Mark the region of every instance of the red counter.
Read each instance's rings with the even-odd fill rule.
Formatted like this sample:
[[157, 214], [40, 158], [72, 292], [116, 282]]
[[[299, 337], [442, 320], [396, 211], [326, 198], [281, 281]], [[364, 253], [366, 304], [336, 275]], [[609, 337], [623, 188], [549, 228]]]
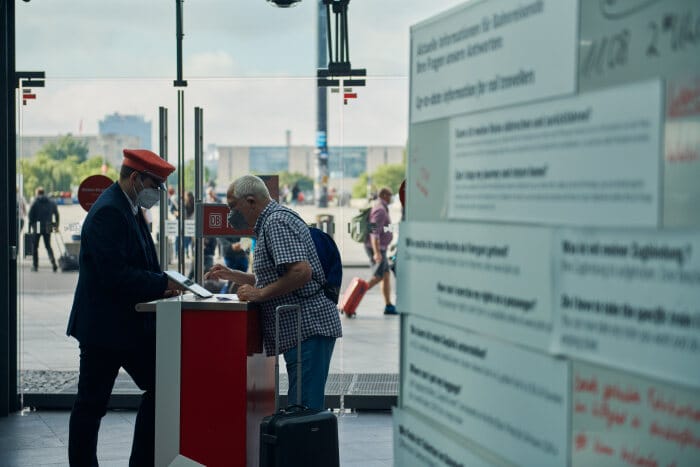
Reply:
[[176, 458], [180, 465], [233, 466], [257, 466], [259, 450], [259, 425], [261, 418], [274, 412], [274, 359], [264, 357], [259, 310], [245, 302], [196, 299], [191, 295], [137, 305], [137, 311], [157, 313], [156, 414], [156, 466], [169, 466]]

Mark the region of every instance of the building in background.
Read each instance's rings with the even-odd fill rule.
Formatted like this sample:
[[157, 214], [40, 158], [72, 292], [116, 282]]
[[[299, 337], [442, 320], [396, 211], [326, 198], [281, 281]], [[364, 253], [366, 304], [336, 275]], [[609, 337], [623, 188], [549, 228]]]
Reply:
[[99, 135], [103, 136], [110, 135], [127, 135], [139, 138], [139, 143], [137, 147], [152, 150], [151, 141], [152, 123], [145, 120], [143, 116], [139, 115], [123, 115], [115, 112], [114, 114], [108, 115], [102, 120], [99, 121]]
[[[292, 173], [300, 173], [313, 179], [316, 165], [315, 146], [218, 146], [217, 191], [225, 190], [229, 182], [247, 173], [270, 174], [286, 171]], [[390, 164], [402, 164], [404, 152], [404, 146], [345, 146], [343, 147], [329, 147], [329, 186], [340, 190], [344, 189], [349, 191], [359, 176], [365, 172], [371, 174], [380, 166]]]

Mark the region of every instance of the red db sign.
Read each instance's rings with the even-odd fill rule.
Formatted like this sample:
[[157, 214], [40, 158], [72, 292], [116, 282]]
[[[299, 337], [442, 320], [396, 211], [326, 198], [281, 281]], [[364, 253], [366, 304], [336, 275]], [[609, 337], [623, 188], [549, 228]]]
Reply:
[[108, 177], [104, 175], [92, 175], [82, 181], [78, 189], [78, 201], [85, 211], [88, 211], [105, 189], [106, 190], [114, 182]]

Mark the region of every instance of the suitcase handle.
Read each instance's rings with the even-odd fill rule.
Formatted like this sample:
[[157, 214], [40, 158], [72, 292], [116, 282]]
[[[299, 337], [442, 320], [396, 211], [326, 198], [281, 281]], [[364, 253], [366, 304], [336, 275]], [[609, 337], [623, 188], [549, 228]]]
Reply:
[[302, 333], [302, 324], [301, 309], [300, 305], [281, 305], [276, 308], [275, 313], [275, 413], [279, 412], [279, 323], [279, 317], [280, 313], [290, 311], [297, 310], [298, 319], [297, 334], [297, 405], [302, 406], [302, 359], [301, 355]]

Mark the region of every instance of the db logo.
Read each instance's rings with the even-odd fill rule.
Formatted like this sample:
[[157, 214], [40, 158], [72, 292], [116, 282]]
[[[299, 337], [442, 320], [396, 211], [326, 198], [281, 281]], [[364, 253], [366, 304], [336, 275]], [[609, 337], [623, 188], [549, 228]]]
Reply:
[[219, 213], [211, 213], [209, 216], [209, 226], [212, 228], [222, 228], [223, 226], [223, 216]]

